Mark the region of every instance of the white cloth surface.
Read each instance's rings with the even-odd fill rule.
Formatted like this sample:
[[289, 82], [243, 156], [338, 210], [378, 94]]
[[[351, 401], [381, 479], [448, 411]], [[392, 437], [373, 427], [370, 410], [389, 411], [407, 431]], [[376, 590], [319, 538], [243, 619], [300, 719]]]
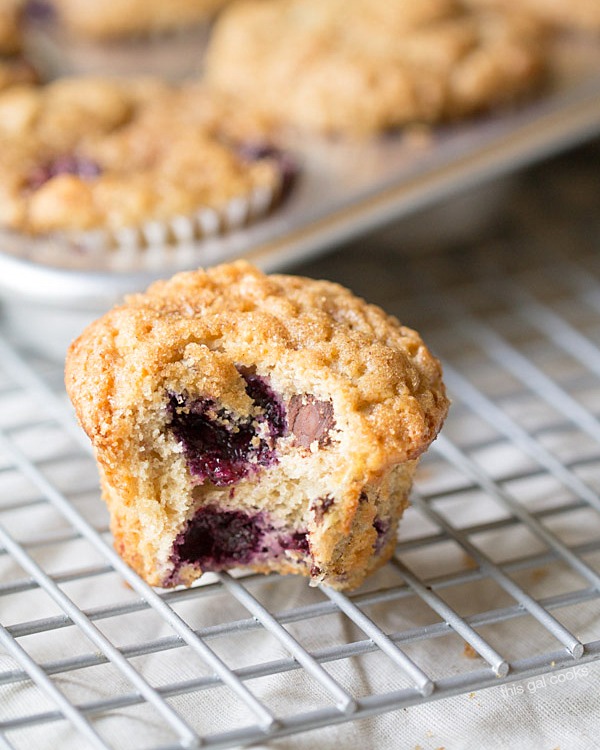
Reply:
[[[523, 679], [513, 691], [497, 687], [391, 712], [380, 716], [271, 741], [262, 748], [412, 749], [557, 748], [591, 747], [600, 727], [599, 664], [589, 664], [572, 679], [536, 686]], [[207, 640], [230, 667], [242, 668], [289, 657], [284, 648], [265, 631], [246, 629], [249, 614], [227, 594], [218, 594], [182, 602], [174, 606], [194, 628], [210, 628], [229, 621], [242, 621], [241, 631]], [[72, 500], [86, 517], [102, 528], [107, 516], [94, 488], [96, 471], [90, 458], [58, 458], [73, 445], [61, 429], [49, 427], [21, 436], [30, 457], [44, 465], [55, 486], [71, 493]], [[19, 500], [24, 506], [2, 512], [2, 520], [10, 532], [22, 542], [69, 530], [68, 524], [47, 504], [28, 506], [40, 493], [14, 471], [0, 472], [0, 492], [4, 508]], [[123, 707], [100, 716], [93, 724], [113, 747], [120, 749], [167, 746], [175, 737], [155, 710], [148, 707]], [[252, 724], [254, 718], [226, 688], [184, 693], [170, 702], [198, 732], [210, 734]], [[301, 670], [247, 681], [248, 687], [277, 715], [292, 715], [333, 703], [322, 687]], [[325, 668], [356, 697], [393, 691], [411, 684], [403, 673], [381, 653], [326, 663]], [[57, 615], [59, 610], [41, 589], [27, 586], [27, 575], [6, 555], [0, 557], [0, 580], [3, 586], [23, 580], [25, 590], [0, 598], [0, 619], [6, 627]], [[478, 629], [509, 660], [560, 649], [560, 644], [528, 616]], [[53, 679], [72, 702], [83, 704], [133, 692], [127, 681], [114, 667], [102, 665], [59, 673]], [[485, 667], [483, 660], [466, 658], [463, 642], [456, 634], [405, 645], [405, 650], [433, 679]], [[211, 672], [186, 646], [132, 658], [132, 662], [155, 687], [190, 680]], [[366, 638], [362, 632], [339, 613], [288, 624], [287, 628], [310, 652]], [[173, 636], [170, 630], [153, 611], [144, 611], [96, 621], [97, 626], [120, 648]], [[72, 626], [18, 639], [38, 663], [46, 664], [99, 651]], [[138, 599], [113, 572], [60, 585], [84, 612]], [[326, 599], [300, 578], [257, 580], [247, 586], [272, 612], [279, 613]], [[54, 707], [29, 681], [2, 684], [1, 675], [17, 667], [12, 658], [0, 652], [0, 723]], [[86, 541], [73, 539], [49, 546], [28, 548], [45, 571], [58, 575], [104, 562]], [[364, 609], [388, 633], [440, 621], [436, 614], [414, 596]], [[403, 560], [424, 579], [472, 567], [462, 550], [451, 541], [403, 554]], [[515, 581], [538, 599], [584, 587], [582, 580], [561, 562], [512, 574]], [[514, 604], [500, 587], [486, 579], [438, 591], [462, 615]], [[46, 723], [7, 734], [15, 747], [78, 750], [87, 746], [65, 721]], [[529, 533], [514, 527], [487, 535], [484, 548], [494, 561], [507, 560], [544, 549]], [[440, 506], [456, 527], [507, 516], [505, 510], [482, 497], [475, 506], [471, 496], [458, 494]], [[599, 605], [595, 600], [555, 612], [583, 641], [600, 638]], [[562, 514], [554, 530], [574, 545], [598, 534], [592, 516], [585, 524], [575, 514]], [[533, 509], [540, 509], [560, 500], [561, 492], [539, 476], [520, 497]], [[457, 479], [445, 464], [432, 457], [422, 464], [418, 484], [424, 491]], [[505, 446], [500, 452], [480, 451], [479, 462], [492, 474], [518, 465], [519, 456]], [[435, 528], [410, 508], [402, 526], [401, 541], [429, 533]], [[390, 565], [368, 582], [366, 591], [401, 583], [401, 577]], [[23, 403], [13, 403], [15, 419], [27, 419]], [[11, 409], [3, 409], [3, 421], [11, 421]], [[599, 555], [586, 559], [597, 563]]]

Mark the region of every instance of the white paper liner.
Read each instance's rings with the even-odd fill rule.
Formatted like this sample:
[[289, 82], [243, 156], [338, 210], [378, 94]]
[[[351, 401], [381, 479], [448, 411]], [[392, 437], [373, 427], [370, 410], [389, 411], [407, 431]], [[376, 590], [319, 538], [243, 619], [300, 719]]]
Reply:
[[243, 233], [244, 228], [267, 215], [280, 201], [284, 186], [284, 176], [278, 172], [274, 184], [254, 186], [246, 196], [233, 196], [220, 207], [200, 206], [192, 215], [176, 215], [167, 220], [149, 220], [139, 225], [115, 229], [101, 228], [84, 231], [62, 231], [45, 235], [33, 236], [10, 230], [0, 230], [2, 254], [43, 269], [63, 269], [76, 272], [137, 274], [150, 270], [170, 274], [176, 271], [222, 260], [222, 247], [215, 258], [213, 246], [221, 246], [223, 239], [231, 237], [232, 249], [236, 237]]
[[179, 245], [186, 245], [222, 235], [238, 230], [267, 214], [274, 206], [281, 194], [282, 176], [274, 187], [263, 185], [255, 186], [248, 195], [231, 197], [221, 208], [209, 207], [201, 207], [192, 215], [177, 215], [168, 220], [149, 220], [138, 226], [124, 227], [112, 230], [103, 229], [80, 232], [70, 232], [64, 236], [70, 244], [75, 244], [86, 253], [109, 252], [126, 256], [132, 251], [148, 253], [149, 249], [157, 247], [168, 252]]

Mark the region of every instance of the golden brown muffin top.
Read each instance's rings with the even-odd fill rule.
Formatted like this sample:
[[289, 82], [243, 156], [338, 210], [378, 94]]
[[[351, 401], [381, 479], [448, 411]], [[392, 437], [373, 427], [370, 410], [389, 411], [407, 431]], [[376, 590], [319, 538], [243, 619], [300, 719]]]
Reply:
[[189, 387], [191, 381], [229, 408], [245, 412], [250, 404], [238, 366], [249, 366], [270, 379], [273, 389], [287, 400], [295, 393], [309, 393], [333, 403], [337, 425], [351, 437], [354, 460], [364, 466], [365, 475], [379, 472], [393, 463], [415, 458], [427, 448], [440, 429], [448, 408], [439, 362], [432, 356], [417, 333], [336, 283], [285, 275], [265, 275], [247, 263], [240, 261], [208, 269], [178, 274], [170, 280], [154, 283], [146, 293], [134, 295], [90, 326], [70, 347], [66, 368], [66, 384], [81, 423], [96, 446], [110, 447], [113, 456], [118, 454], [120, 441], [127, 441], [131, 415], [144, 407], [160, 408], [170, 387]]
[[60, 79], [46, 86], [16, 86], [0, 94], [0, 226], [35, 234], [57, 231], [111, 230], [140, 225], [149, 220], [167, 221], [176, 216], [190, 216], [204, 207], [222, 209], [231, 199], [249, 197], [255, 187], [276, 192], [282, 178], [277, 164], [270, 158], [245, 159], [237, 141], [242, 137], [230, 123], [236, 121], [219, 99], [196, 84], [170, 85], [153, 78], [115, 79], [85, 76]]
[[417, 121], [431, 122], [461, 117], [514, 99], [526, 92], [539, 80], [545, 64], [537, 24], [519, 15], [473, 8], [461, 0], [412, 0], [408, 1], [370, 0], [240, 0], [223, 11], [212, 36], [205, 65], [207, 78], [216, 88], [241, 97], [256, 108], [289, 125], [318, 130], [362, 134], [376, 132]]

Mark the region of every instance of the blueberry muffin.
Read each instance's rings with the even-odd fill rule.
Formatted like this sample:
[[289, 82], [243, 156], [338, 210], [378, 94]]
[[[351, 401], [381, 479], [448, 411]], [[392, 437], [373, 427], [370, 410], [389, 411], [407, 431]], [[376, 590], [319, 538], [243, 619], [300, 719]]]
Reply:
[[1, 0], [0, 5], [0, 55], [11, 55], [20, 51], [22, 47], [21, 18], [23, 4], [22, 0]]
[[167, 223], [182, 217], [193, 217], [203, 207], [223, 212], [233, 199], [266, 196], [261, 206], [269, 208], [269, 196], [276, 196], [289, 177], [290, 165], [267, 143], [261, 142], [249, 131], [248, 140], [243, 140], [243, 127], [236, 128], [234, 115], [196, 85], [171, 86], [154, 79], [117, 80], [78, 77], [61, 79], [43, 87], [14, 87], [0, 95], [0, 226], [34, 235], [102, 229], [115, 233], [124, 228], [141, 226], [150, 221]]
[[207, 80], [215, 87], [247, 101], [279, 122], [326, 132], [370, 134], [416, 122], [431, 122], [459, 118], [515, 100], [536, 86], [545, 70], [539, 27], [529, 19], [495, 10], [474, 9], [460, 0], [413, 0], [409, 3], [378, 0], [240, 0], [224, 10], [217, 23], [205, 59]]
[[133, 296], [90, 326], [70, 347], [66, 365], [66, 385], [82, 426], [92, 440], [99, 465], [104, 498], [109, 506], [116, 550], [150, 584], [166, 587], [191, 583], [203, 573], [238, 567], [260, 572], [298, 573], [341, 589], [354, 587], [390, 557], [418, 458], [438, 434], [448, 406], [438, 361], [431, 356], [418, 334], [337, 284], [284, 275], [267, 276], [242, 261], [209, 269], [183, 273]]
[[25, 84], [33, 84], [38, 81], [38, 74], [35, 68], [25, 58], [20, 55], [12, 55], [4, 57], [0, 54], [0, 91], [16, 85]]
[[22, 4], [21, 0], [1, 0], [0, 5], [0, 91], [15, 84], [34, 82], [39, 78], [34, 68], [21, 54], [23, 38], [21, 26]]
[[571, 29], [594, 33], [600, 33], [600, 0], [571, 0], [567, 2], [563, 0], [469, 0], [476, 5], [501, 8], [509, 12], [516, 12], [526, 11], [538, 18], [544, 23], [559, 29]]
[[49, 16], [80, 37], [98, 40], [145, 36], [174, 31], [208, 20], [227, 0], [146, 0], [105, 0], [101, 3], [96, 0], [44, 0], [34, 4], [43, 7], [43, 15], [47, 20]]

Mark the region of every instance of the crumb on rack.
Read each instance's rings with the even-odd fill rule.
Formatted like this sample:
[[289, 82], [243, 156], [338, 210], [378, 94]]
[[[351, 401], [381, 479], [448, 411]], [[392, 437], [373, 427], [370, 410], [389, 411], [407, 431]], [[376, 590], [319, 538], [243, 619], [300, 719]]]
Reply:
[[532, 581], [536, 583], [540, 582], [545, 579], [548, 575], [549, 571], [548, 571], [547, 567], [539, 567], [541, 568], [536, 568], [532, 570], [530, 574]]

